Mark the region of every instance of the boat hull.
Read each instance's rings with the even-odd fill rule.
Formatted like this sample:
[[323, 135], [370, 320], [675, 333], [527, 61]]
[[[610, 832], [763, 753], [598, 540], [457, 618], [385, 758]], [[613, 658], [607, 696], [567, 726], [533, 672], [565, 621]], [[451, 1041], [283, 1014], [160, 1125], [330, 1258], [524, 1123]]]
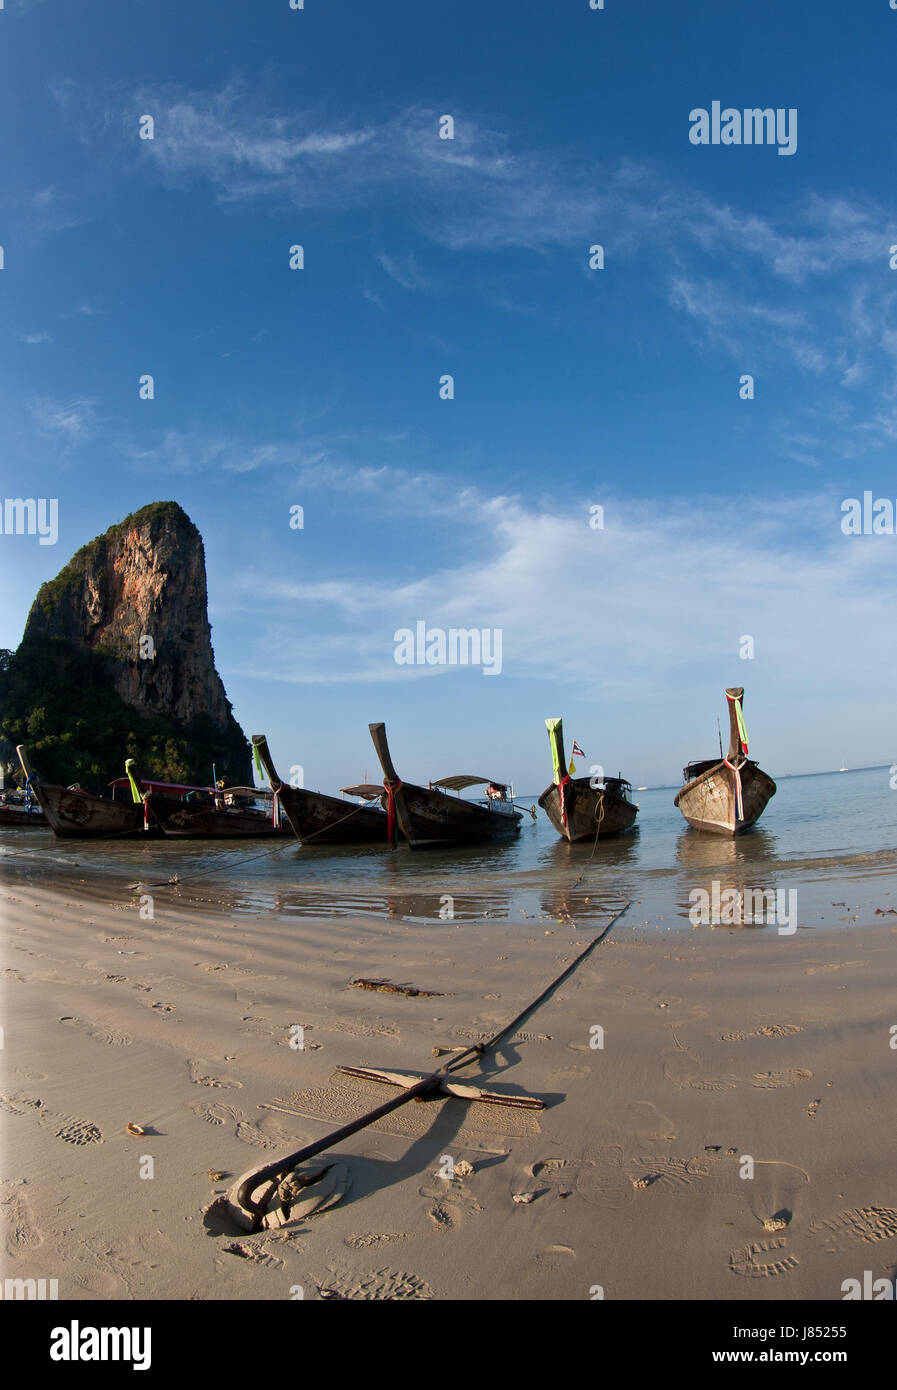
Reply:
[[151, 797], [149, 803], [151, 822], [156, 819], [165, 838], [182, 839], [234, 839], [291, 837], [292, 832], [289, 825], [274, 826], [267, 814], [260, 812], [220, 809], [211, 806], [195, 808], [178, 801], [173, 806], [162, 805], [159, 798]]
[[152, 829], [144, 831], [144, 806], [131, 802], [117, 802], [89, 793], [60, 787], [32, 778], [32, 788], [53, 831], [60, 838], [73, 838], [121, 837], [160, 833]]
[[46, 815], [41, 811], [26, 811], [21, 808], [13, 806], [1, 806], [0, 811], [0, 826], [12, 826], [30, 828], [46, 828], [49, 824]]
[[522, 815], [516, 811], [503, 812], [452, 796], [437, 790], [402, 782], [395, 792], [396, 817], [402, 834], [412, 848], [434, 847], [507, 840], [513, 838], [519, 831]]
[[347, 802], [339, 798], [281, 784], [277, 789], [282, 806], [294, 834], [304, 844], [381, 844], [385, 846], [387, 842], [387, 817], [382, 809]]
[[689, 825], [698, 830], [724, 835], [737, 835], [752, 826], [758, 819], [777, 789], [774, 781], [753, 762], [744, 762], [740, 768], [743, 816], [738, 815], [735, 769], [722, 760], [708, 769], [682, 787], [674, 800]]
[[546, 813], [557, 833], [571, 843], [619, 834], [631, 828], [636, 820], [639, 808], [625, 797], [615, 793], [608, 788], [592, 788], [588, 777], [572, 779], [564, 785], [563, 808], [559, 787], [554, 783], [539, 797], [539, 804]]

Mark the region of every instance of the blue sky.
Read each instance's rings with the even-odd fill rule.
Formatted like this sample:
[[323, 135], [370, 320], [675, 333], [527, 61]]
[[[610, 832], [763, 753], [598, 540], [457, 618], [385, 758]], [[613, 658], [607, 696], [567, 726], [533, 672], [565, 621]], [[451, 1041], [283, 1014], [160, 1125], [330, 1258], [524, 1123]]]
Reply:
[[[278, 2], [7, 3], [0, 15], [0, 118], [6, 131], [0, 196], [3, 495], [59, 498], [59, 544], [1, 535], [2, 646], [17, 645], [33, 593], [86, 541], [149, 500], [178, 499], [205, 536], [216, 661], [245, 731], [266, 730], [278, 762], [303, 764], [309, 786], [331, 787], [373, 771], [367, 721], [386, 718], [400, 774], [420, 778], [461, 768], [514, 778], [520, 790], [539, 790], [551, 772], [543, 717], [561, 714], [591, 761], [640, 781], [673, 781], [685, 760], [713, 751], [725, 684], [744, 684], [752, 753], [779, 773], [893, 759], [893, 536], [844, 537], [840, 501], [865, 491], [897, 499], [897, 273], [888, 262], [897, 237], [892, 130], [897, 14], [886, 1], [735, 5], [573, 1], [418, 4], [308, 0], [302, 12]], [[502, 671], [397, 666], [393, 633], [422, 619], [430, 625], [502, 629]], [[798, 149], [690, 144], [689, 112], [717, 100], [732, 108], [797, 108]], [[137, 398], [141, 374], [154, 375], [155, 400]], [[304, 246], [305, 269], [289, 270], [289, 246]], [[137, 138], [141, 115], [154, 116], [155, 139]], [[589, 269], [589, 246], [604, 246], [605, 269]], [[289, 506], [304, 507], [304, 530], [289, 529]], [[742, 374], [755, 377], [754, 400], [739, 399]], [[591, 505], [605, 507], [604, 529], [589, 529]], [[439, 140], [442, 115], [453, 115], [455, 139]], [[444, 373], [455, 377], [454, 400], [438, 397]], [[742, 636], [754, 637], [754, 659], [739, 659]]]

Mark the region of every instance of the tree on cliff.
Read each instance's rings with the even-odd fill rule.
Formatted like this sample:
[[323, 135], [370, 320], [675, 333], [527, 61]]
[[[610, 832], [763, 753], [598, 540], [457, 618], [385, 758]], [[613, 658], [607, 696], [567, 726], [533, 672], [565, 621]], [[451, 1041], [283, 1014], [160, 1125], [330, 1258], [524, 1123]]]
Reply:
[[82, 548], [54, 579], [41, 587], [32, 606], [18, 651], [0, 653], [0, 739], [29, 744], [35, 763], [47, 779], [65, 784], [75, 781], [98, 790], [123, 771], [125, 757], [134, 757], [143, 776], [160, 780], [209, 784], [214, 761], [219, 776], [234, 784], [251, 781], [250, 751], [215, 668], [208, 617], [204, 550], [199, 532], [177, 503], [159, 502], [140, 509]]

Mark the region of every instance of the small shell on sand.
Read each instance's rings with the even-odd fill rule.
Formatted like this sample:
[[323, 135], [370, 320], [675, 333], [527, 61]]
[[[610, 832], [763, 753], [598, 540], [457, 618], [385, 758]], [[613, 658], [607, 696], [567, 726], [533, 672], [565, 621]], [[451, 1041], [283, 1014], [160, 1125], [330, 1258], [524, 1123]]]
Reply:
[[513, 1193], [512, 1195], [512, 1199], [515, 1203], [522, 1204], [526, 1204], [531, 1203], [534, 1199], [535, 1194], [531, 1192]]
[[137, 1124], [132, 1122], [129, 1122], [126, 1127], [127, 1133], [133, 1136], [143, 1136], [145, 1132], [144, 1128]]

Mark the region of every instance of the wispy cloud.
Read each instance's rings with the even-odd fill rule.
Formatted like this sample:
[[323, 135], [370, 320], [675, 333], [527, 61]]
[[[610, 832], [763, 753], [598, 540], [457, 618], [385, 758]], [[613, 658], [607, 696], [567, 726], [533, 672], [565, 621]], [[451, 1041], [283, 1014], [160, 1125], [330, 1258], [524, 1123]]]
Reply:
[[[586, 509], [573, 516], [513, 499], [470, 492], [465, 501], [465, 525], [479, 537], [476, 553], [487, 557], [432, 569], [409, 582], [371, 585], [334, 565], [331, 573], [299, 582], [251, 570], [233, 577], [234, 596], [265, 616], [272, 650], [289, 654], [296, 612], [331, 639], [326, 661], [302, 649], [293, 668], [284, 660], [269, 672], [262, 648], [244, 673], [303, 683], [402, 681], [408, 669], [394, 663], [394, 631], [422, 619], [439, 626], [502, 628], [505, 674], [565, 681], [585, 692], [594, 687], [597, 662], [603, 695], [612, 700], [647, 699], [666, 682], [690, 683], [734, 669], [742, 636], [754, 637], [757, 664], [743, 663], [784, 697], [798, 699], [802, 690], [830, 690], [832, 662], [864, 671], [863, 687], [887, 677], [890, 658], [881, 646], [882, 593], [893, 587], [891, 537], [879, 545], [841, 535], [839, 498], [814, 494], [786, 502], [738, 503], [738, 545], [718, 518], [733, 514], [733, 503], [712, 499], [646, 507], [609, 501], [604, 530], [590, 530]], [[576, 603], [560, 601], [554, 577], [561, 556], [565, 594], [576, 594]], [[788, 583], [782, 584], [782, 555], [788, 553]]]
[[37, 345], [46, 342], [51, 342], [52, 338], [49, 333], [42, 331], [40, 332], [19, 334], [19, 340], [24, 343], [31, 345]]
[[73, 445], [83, 442], [93, 433], [95, 414], [95, 403], [87, 399], [78, 399], [63, 403], [50, 397], [38, 396], [29, 401], [29, 410], [39, 430], [44, 434], [61, 436]]
[[426, 288], [429, 282], [417, 267], [414, 254], [410, 253], [401, 259], [391, 257], [385, 253], [381, 253], [378, 257], [379, 262], [387, 275], [403, 288], [410, 291], [416, 291]]

